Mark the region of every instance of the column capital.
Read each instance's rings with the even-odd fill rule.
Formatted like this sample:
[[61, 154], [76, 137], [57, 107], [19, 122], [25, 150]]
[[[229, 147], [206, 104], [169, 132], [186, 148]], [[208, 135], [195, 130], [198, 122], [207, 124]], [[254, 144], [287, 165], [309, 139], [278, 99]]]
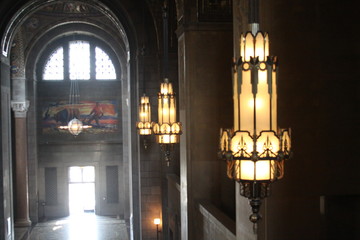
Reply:
[[27, 100], [21, 101], [17, 101], [13, 100], [12, 102], [11, 100], [11, 107], [15, 114], [15, 117], [18, 118], [26, 118], [26, 116], [29, 106], [29, 101]]

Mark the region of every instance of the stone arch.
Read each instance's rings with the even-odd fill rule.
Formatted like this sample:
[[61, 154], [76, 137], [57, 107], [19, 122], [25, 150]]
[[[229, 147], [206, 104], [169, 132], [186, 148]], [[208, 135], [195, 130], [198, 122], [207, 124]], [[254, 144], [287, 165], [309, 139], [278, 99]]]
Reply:
[[[122, 93], [124, 100], [122, 104], [123, 114], [126, 118], [123, 125], [124, 148], [123, 157], [126, 161], [124, 167], [129, 171], [123, 171], [128, 173], [127, 180], [128, 178], [127, 191], [128, 195], [126, 198], [127, 209], [126, 217], [130, 220], [131, 230], [133, 231], [131, 235], [136, 239], [140, 238], [140, 230], [139, 195], [139, 184], [131, 182], [138, 177], [139, 171], [138, 157], [135, 153], [138, 148], [137, 141], [133, 141], [136, 137], [135, 129], [131, 123], [134, 122], [135, 114], [130, 108], [135, 105], [137, 97], [137, 74], [134, 60], [137, 52], [136, 48], [137, 44], [135, 32], [130, 21], [126, 17], [125, 10], [118, 10], [116, 15], [110, 8], [100, 1], [94, 0], [81, 0], [79, 1], [92, 6], [105, 15], [117, 28], [118, 32], [124, 40], [123, 49], [123, 53], [126, 54], [126, 61], [122, 63], [124, 66]], [[15, 13], [7, 26], [1, 39], [1, 54], [2, 62], [10, 68], [10, 53], [15, 34], [17, 33], [27, 17], [43, 6], [57, 2], [54, 0], [33, 0], [23, 6]], [[10, 71], [5, 67], [1, 67], [1, 82], [2, 86], [6, 86], [1, 93], [3, 107], [1, 109], [1, 120], [5, 125], [10, 126], [10, 107], [11, 91], [16, 92], [16, 89], [12, 89], [10, 81]], [[11, 158], [11, 146], [3, 144], [2, 150], [8, 152], [5, 162], [10, 166]], [[9, 142], [11, 138], [11, 131], [3, 133], [2, 138], [3, 142]], [[17, 88], [26, 88], [24, 80], [24, 85], [13, 86]], [[12, 205], [9, 209], [9, 215], [12, 215]], [[21, 101], [27, 101], [24, 95]], [[12, 187], [9, 181], [9, 190], [11, 191]], [[33, 121], [36, 116], [31, 116]], [[123, 11], [123, 15], [118, 14]]]

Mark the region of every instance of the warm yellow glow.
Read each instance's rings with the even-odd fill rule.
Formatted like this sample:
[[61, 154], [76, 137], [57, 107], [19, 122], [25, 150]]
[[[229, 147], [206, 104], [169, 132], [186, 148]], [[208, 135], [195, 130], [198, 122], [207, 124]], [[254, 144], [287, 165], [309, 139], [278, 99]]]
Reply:
[[151, 131], [152, 126], [151, 119], [151, 108], [150, 104], [149, 97], [144, 94], [141, 98], [140, 100], [139, 111], [139, 122], [137, 123], [137, 127], [139, 130], [139, 134], [142, 135], [151, 135], [152, 129]]
[[171, 132], [177, 134], [179, 134], [181, 131], [181, 124], [179, 123], [173, 123], [171, 127]]
[[271, 112], [272, 124], [271, 129], [273, 130], [277, 130], [278, 126], [277, 128], [277, 90], [276, 85], [277, 83], [276, 72], [274, 72], [276, 71], [272, 72], [272, 89], [271, 106]]
[[280, 150], [280, 141], [278, 137], [276, 136], [274, 132], [262, 132], [260, 136], [259, 136], [257, 140], [256, 145], [257, 152], [259, 152], [260, 157], [275, 157], [277, 152]]
[[170, 133], [171, 131], [171, 126], [169, 124], [165, 123], [161, 125], [160, 128], [161, 133], [166, 134]]
[[[268, 79], [269, 75], [268, 72], [270, 69], [267, 60], [269, 56], [269, 41], [267, 33], [257, 32], [254, 36], [250, 31], [240, 37], [240, 53], [243, 61], [245, 61], [240, 69], [241, 71], [234, 74], [234, 130], [244, 130], [248, 131], [253, 135], [255, 130], [256, 130], [255, 134], [259, 134], [263, 130], [276, 130], [276, 123], [273, 122], [276, 121], [276, 81], [272, 81]], [[251, 58], [260, 60], [257, 66], [251, 60]], [[241, 74], [241, 82], [237, 81], [238, 74]], [[253, 79], [254, 70], [258, 77]], [[276, 77], [274, 72], [270, 74], [272, 78]]]
[[[233, 77], [233, 95], [234, 113], [233, 117], [234, 123], [234, 128], [235, 130], [239, 130], [239, 116], [238, 111], [239, 107], [239, 103], [238, 98], [239, 100], [238, 87], [238, 72], [234, 72]], [[240, 73], [241, 75], [241, 72]]]
[[161, 83], [160, 89], [160, 93], [164, 95], [172, 95], [173, 93], [173, 89], [172, 85], [168, 80], [166, 77], [164, 80], [164, 83]]
[[152, 132], [151, 129], [139, 129], [139, 134], [142, 135], [151, 135]]
[[245, 53], [244, 57], [245, 61], [250, 61], [250, 58], [253, 57], [254, 57], [254, 37], [251, 33], [247, 33], [245, 36]]
[[242, 34], [240, 38], [240, 56], [242, 56], [244, 60], [248, 62], [252, 56], [253, 58], [258, 57], [259, 57], [259, 61], [266, 61], [267, 56], [269, 56], [269, 44], [268, 35], [267, 33], [257, 32], [255, 36], [250, 32], [249, 32], [244, 35]]
[[253, 140], [249, 135], [247, 132], [236, 132], [235, 137], [234, 135], [231, 141], [231, 150], [234, 156], [236, 157], [240, 157], [242, 156], [247, 157], [251, 156], [251, 154], [253, 151], [253, 144], [254, 146]]
[[220, 130], [220, 142], [219, 146], [221, 159], [227, 161], [227, 174], [229, 178], [239, 181], [274, 181], [283, 177], [284, 173], [284, 160], [289, 159], [291, 155], [290, 131], [286, 130], [277, 130], [277, 101], [276, 80], [277, 62], [276, 57], [269, 56], [269, 39], [267, 33], [258, 32], [254, 35], [250, 32], [240, 36], [239, 44], [240, 46], [240, 58], [234, 61], [233, 86], [234, 126], [234, 130]]
[[151, 109], [149, 99], [150, 98], [144, 95], [141, 99], [139, 109], [139, 121], [142, 122], [151, 122]]
[[[249, 101], [253, 101], [253, 97], [251, 81], [251, 71], [242, 71], [242, 76], [243, 82], [241, 86], [241, 93], [239, 93], [239, 99], [240, 109], [234, 109], [234, 113], [240, 121], [239, 129], [234, 129], [237, 130], [246, 130], [252, 132], [254, 128], [254, 115], [253, 108], [249, 107]], [[240, 110], [241, 112], [238, 111]]]
[[[258, 134], [263, 130], [270, 130], [270, 124], [271, 120], [270, 111], [270, 101], [271, 97], [269, 92], [269, 88], [267, 80], [267, 71], [259, 71], [259, 75], [258, 92], [256, 96], [256, 131], [257, 129], [256, 134]], [[261, 73], [265, 73], [265, 75], [261, 77]], [[260, 78], [264, 76], [264, 79]]]
[[167, 80], [169, 79], [164, 79], [164, 83], [161, 84], [161, 88], [158, 97], [158, 123], [153, 126], [153, 132], [157, 135], [156, 139], [158, 143], [164, 144], [179, 143], [179, 134], [181, 134], [181, 124], [178, 122], [176, 122], [176, 99], [173, 90], [172, 84]]
[[271, 178], [270, 169], [272, 168], [270, 167], [271, 161], [266, 160], [264, 161], [257, 161], [256, 164], [256, 174], [255, 179], [258, 180], [270, 180]]
[[271, 161], [266, 160], [264, 161], [259, 161], [255, 162], [250, 160], [240, 160], [242, 161], [237, 161], [237, 164], [241, 164], [237, 171], [237, 178], [243, 180], [271, 180], [272, 178], [273, 173], [270, 172], [271, 168]]
[[267, 70], [259, 70], [258, 73], [259, 78], [258, 76], [258, 78], [259, 84], [266, 85], [267, 85], [267, 79], [268, 81], [267, 76]]
[[255, 56], [257, 56], [259, 57], [259, 61], [265, 61], [265, 51], [264, 46], [265, 48], [264, 38], [261, 32], [258, 32], [255, 38]]
[[157, 142], [161, 144], [165, 144], [178, 143], [179, 141], [179, 135], [167, 134], [161, 134], [163, 135], [158, 135], [157, 138]]
[[167, 81], [169, 80], [165, 79], [165, 82], [161, 84], [161, 87], [160, 92], [158, 98], [158, 118], [159, 124], [165, 123], [169, 123], [170, 124], [176, 122], [176, 104], [175, 97], [173, 91], [172, 84]]
[[160, 218], [155, 218], [153, 221], [155, 225], [159, 225], [161, 222]]
[[140, 104], [149, 104], [149, 96], [148, 98], [145, 94], [141, 97], [140, 102]]
[[239, 175], [238, 178], [242, 180], [254, 180], [254, 162], [250, 160], [244, 160], [240, 161]]
[[[264, 100], [259, 97], [257, 97], [255, 101], [256, 103], [256, 107], [257, 109], [261, 109], [264, 108]], [[254, 99], [252, 98], [253, 99], [249, 99], [248, 102], [248, 106], [252, 111], [254, 108]]]
[[83, 128], [83, 125], [81, 121], [76, 118], [72, 119], [68, 124], [68, 129], [70, 133], [76, 136], [80, 134]]

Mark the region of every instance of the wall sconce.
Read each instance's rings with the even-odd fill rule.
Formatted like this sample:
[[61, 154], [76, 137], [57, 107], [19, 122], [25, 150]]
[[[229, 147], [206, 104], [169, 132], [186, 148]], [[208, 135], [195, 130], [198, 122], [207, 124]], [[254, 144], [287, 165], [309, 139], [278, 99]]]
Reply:
[[161, 231], [160, 229], [159, 231], [159, 226], [161, 222], [160, 218], [156, 218], [154, 219], [154, 223], [156, 226], [157, 236], [157, 240], [159, 240], [159, 234]]
[[258, 24], [253, 22], [254, 10], [257, 10], [257, 1], [250, 0], [249, 3], [251, 16], [249, 21], [252, 31], [240, 35], [240, 57], [234, 61], [233, 72], [234, 125], [234, 129], [226, 129], [220, 131], [220, 146], [219, 157], [227, 163], [227, 175], [229, 178], [239, 182], [240, 186], [240, 194], [248, 199], [252, 208], [252, 213], [249, 218], [254, 224], [254, 231], [256, 231], [257, 223], [261, 218], [259, 211], [262, 199], [269, 196], [271, 183], [282, 178], [284, 174], [284, 161], [290, 158], [291, 152], [290, 129], [278, 129], [277, 122], [277, 93], [276, 89], [277, 79], [277, 58], [269, 56], [269, 41], [268, 34], [258, 31]]

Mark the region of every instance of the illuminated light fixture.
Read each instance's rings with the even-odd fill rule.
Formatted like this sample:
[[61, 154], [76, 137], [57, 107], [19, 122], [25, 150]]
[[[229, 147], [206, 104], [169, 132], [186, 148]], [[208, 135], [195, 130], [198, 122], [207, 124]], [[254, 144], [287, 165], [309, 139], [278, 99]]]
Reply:
[[[164, 82], [160, 86], [160, 91], [158, 94], [158, 122], [156, 123], [151, 122], [151, 106], [148, 97], [144, 94], [140, 101], [139, 110], [139, 120], [136, 125], [140, 136], [149, 136], [153, 132], [156, 137], [156, 142], [160, 145], [161, 149], [165, 156], [165, 160], [168, 167], [171, 159], [171, 153], [175, 144], [180, 142], [181, 128], [181, 123], [177, 121], [176, 97], [174, 92], [172, 83], [170, 83], [168, 78], [164, 76]], [[163, 75], [167, 77], [168, 71], [168, 18], [167, 1], [164, 1], [163, 14], [163, 26], [164, 36], [163, 42], [164, 44]], [[147, 149], [146, 139], [144, 137], [144, 145]], [[143, 81], [144, 87], [145, 89], [145, 81]]]
[[240, 194], [248, 199], [252, 208], [252, 213], [249, 218], [254, 224], [254, 231], [256, 231], [257, 223], [261, 218], [259, 211], [262, 199], [268, 197], [270, 193], [270, 184], [284, 177], [284, 161], [290, 158], [291, 152], [290, 129], [279, 129], [277, 125], [277, 58], [269, 56], [269, 39], [268, 34], [258, 31], [258, 24], [253, 22], [254, 10], [258, 10], [256, 0], [249, 0], [250, 12], [250, 24], [252, 31], [240, 35], [240, 57], [234, 62], [233, 71], [234, 129], [230, 129], [220, 130], [220, 146], [219, 157], [227, 163], [227, 174], [229, 178], [239, 182], [240, 186]]
[[160, 218], [155, 218], [154, 220], [154, 224], [157, 225], [159, 225], [161, 221]]
[[179, 143], [180, 139], [181, 131], [181, 123], [176, 121], [176, 98], [173, 89], [172, 85], [166, 77], [161, 85], [160, 91], [158, 94], [158, 123], [153, 124], [153, 131], [156, 136], [156, 141], [160, 144], [161, 148], [165, 155], [165, 159], [168, 165], [169, 165], [171, 151], [174, 144]]
[[172, 83], [169, 82], [168, 75], [168, 16], [167, 1], [165, 0], [163, 8], [163, 41], [164, 45], [163, 68], [164, 82], [160, 86], [160, 91], [158, 94], [158, 122], [153, 124], [153, 131], [156, 138], [156, 142], [160, 145], [161, 149], [165, 156], [165, 160], [168, 167], [171, 159], [171, 153], [175, 144], [180, 142], [180, 135], [182, 134], [181, 127], [181, 123], [177, 121], [176, 97], [174, 92]]
[[89, 125], [83, 125], [82, 120], [81, 122], [78, 118], [80, 115], [79, 106], [78, 106], [80, 103], [79, 98], [80, 100], [80, 94], [77, 79], [74, 80], [70, 80], [70, 86], [69, 103], [70, 107], [68, 110], [67, 109], [69, 118], [73, 118], [69, 121], [67, 126], [59, 126], [59, 129], [64, 130], [68, 130], [72, 135], [77, 136], [83, 131], [83, 129], [91, 128], [91, 126]]
[[139, 122], [137, 123], [137, 127], [139, 131], [139, 135], [151, 135], [152, 133], [152, 125], [153, 123], [151, 121], [151, 108], [149, 100], [149, 97], [144, 94], [141, 98], [139, 108]]
[[[146, 91], [145, 70], [145, 56], [146, 50], [145, 45], [141, 48], [140, 54], [142, 58], [142, 82], [144, 93], [140, 100], [138, 111], [139, 116], [138, 117], [139, 121], [135, 124], [138, 130], [138, 132], [142, 139], [143, 143], [145, 149], [147, 149], [150, 141], [148, 139], [149, 137], [152, 133], [152, 128], [153, 124], [151, 121], [151, 106], [149, 98], [145, 93]], [[145, 18], [145, 1], [143, 5], [142, 3], [142, 21], [144, 28], [143, 27], [143, 32], [145, 32], [145, 23], [146, 25]], [[145, 37], [144, 35], [143, 42], [144, 44], [145, 42]]]
[[153, 122], [151, 122], [151, 107], [149, 99], [149, 97], [144, 93], [145, 94], [141, 97], [138, 111], [139, 115], [139, 120], [136, 125], [138, 130], [139, 135], [143, 137], [143, 144], [145, 149], [147, 149], [148, 145], [148, 141], [147, 137], [151, 135], [152, 134], [152, 130]]
[[155, 218], [153, 221], [156, 226], [157, 236], [157, 240], [159, 239], [159, 234], [161, 231], [160, 229], [159, 231], [159, 226], [161, 222], [160, 218]]

